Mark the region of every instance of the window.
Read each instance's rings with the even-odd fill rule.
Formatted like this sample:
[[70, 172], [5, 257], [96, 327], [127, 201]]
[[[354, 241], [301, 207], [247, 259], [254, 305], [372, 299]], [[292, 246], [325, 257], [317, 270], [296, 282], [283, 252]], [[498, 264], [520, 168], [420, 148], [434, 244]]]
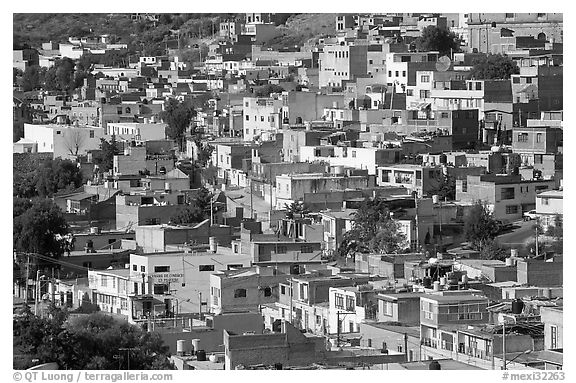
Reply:
[[264, 297], [271, 297], [272, 295], [272, 289], [269, 287], [265, 287], [263, 290]]
[[335, 294], [335, 307], [338, 309], [344, 309], [344, 295], [340, 294]]
[[[388, 71], [388, 77], [392, 77], [392, 71]], [[390, 83], [389, 86], [391, 85]]]
[[228, 264], [227, 266], [227, 270], [230, 270], [242, 268], [244, 266], [241, 264]]
[[520, 78], [518, 77], [513, 77], [512, 80], [514, 84], [519, 84], [520, 82]]
[[137, 265], [134, 264], [133, 267], [133, 271], [137, 271]]
[[264, 116], [261, 116], [260, 118], [261, 122], [264, 122]]
[[402, 77], [406, 77], [406, 71], [402, 71]]
[[166, 272], [170, 272], [170, 266], [155, 266], [154, 268], [154, 272], [157, 273]]
[[428, 75], [421, 75], [420, 80], [422, 81], [420, 82], [426, 83], [430, 82], [430, 76]]
[[482, 83], [480, 82], [476, 82], [476, 90], [482, 90]]
[[542, 141], [542, 133], [537, 133], [536, 136], [536, 141], [537, 143], [541, 143]]
[[373, 60], [371, 58], [369, 61], [369, 64], [373, 64]]
[[103, 275], [101, 277], [101, 286], [103, 287], [107, 287], [107, 276]]
[[518, 206], [516, 205], [507, 205], [506, 208], [506, 214], [517, 214], [518, 212]]
[[279, 246], [276, 246], [275, 249], [277, 254], [285, 254], [287, 251], [287, 247], [283, 245]]
[[502, 188], [501, 191], [501, 200], [515, 199], [515, 191], [514, 187], [509, 187], [507, 188]]
[[301, 253], [312, 253], [313, 251], [313, 250], [312, 246], [307, 245], [303, 245], [302, 247], [301, 245]]
[[280, 291], [281, 295], [286, 295], [286, 286], [282, 285], [280, 287]]
[[199, 270], [200, 272], [209, 271], [214, 271], [214, 265], [199, 265]]
[[160, 295], [168, 293], [169, 288], [168, 284], [154, 284], [153, 287], [153, 294]]
[[355, 311], [355, 301], [354, 297], [348, 296], [346, 296], [346, 310], [349, 311]]
[[447, 112], [441, 112], [441, 118], [449, 118], [449, 113]]
[[92, 130], [89, 131], [89, 136], [90, 138], [94, 138], [94, 131]]
[[356, 151], [352, 151], [352, 158], [356, 158]]
[[549, 198], [542, 198], [542, 205], [549, 205]]
[[529, 84], [533, 83], [532, 82], [532, 78], [531, 77], [527, 77], [526, 79], [526, 83]]
[[395, 77], [399, 77], [399, 71], [395, 71]]
[[413, 96], [413, 89], [407, 89], [406, 94], [408, 96]]
[[61, 131], [56, 131], [56, 134], [59, 135], [61, 134]]
[[534, 163], [537, 164], [542, 164], [543, 162], [543, 155], [541, 154], [538, 154], [534, 155]]
[[246, 115], [245, 118], [246, 121], [249, 121], [249, 115]]
[[141, 268], [140, 268], [142, 273], [144, 273], [146, 269], [145, 266], [141, 266]]
[[420, 98], [429, 98], [430, 96], [430, 91], [428, 90], [420, 90]]
[[527, 142], [528, 140], [528, 133], [519, 133], [517, 137], [518, 142]]
[[514, 18], [515, 16], [515, 14], [513, 13], [505, 13], [506, 20], [507, 19]]
[[558, 341], [557, 343], [558, 337], [558, 330], [557, 326], [553, 325], [550, 326], [551, 334], [550, 338], [551, 338], [550, 344], [550, 348], [552, 349], [556, 349], [558, 346]]
[[467, 180], [462, 180], [462, 192], [467, 192]]
[[236, 289], [234, 292], [234, 298], [245, 298], [246, 296], [246, 289], [242, 289]]

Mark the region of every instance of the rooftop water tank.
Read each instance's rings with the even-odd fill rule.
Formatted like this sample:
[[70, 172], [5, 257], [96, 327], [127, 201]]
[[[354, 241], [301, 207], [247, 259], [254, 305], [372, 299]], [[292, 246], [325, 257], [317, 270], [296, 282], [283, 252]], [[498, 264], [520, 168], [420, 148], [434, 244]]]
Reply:
[[191, 353], [191, 343], [187, 340], [177, 340], [177, 355], [179, 356], [183, 356]]
[[512, 302], [512, 313], [515, 314], [521, 314], [523, 310], [524, 306], [524, 302], [520, 299], [514, 299]]

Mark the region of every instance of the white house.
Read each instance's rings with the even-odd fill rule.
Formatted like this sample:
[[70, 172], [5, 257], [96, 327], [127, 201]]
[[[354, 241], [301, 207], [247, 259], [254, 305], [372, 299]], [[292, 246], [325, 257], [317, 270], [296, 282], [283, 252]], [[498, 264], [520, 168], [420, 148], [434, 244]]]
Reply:
[[53, 153], [53, 158], [74, 158], [79, 155], [85, 155], [90, 150], [99, 149], [101, 141], [105, 134], [104, 129], [100, 127], [93, 126], [50, 124], [24, 124], [24, 138], [30, 142], [35, 142], [37, 145], [37, 152], [42, 153]]

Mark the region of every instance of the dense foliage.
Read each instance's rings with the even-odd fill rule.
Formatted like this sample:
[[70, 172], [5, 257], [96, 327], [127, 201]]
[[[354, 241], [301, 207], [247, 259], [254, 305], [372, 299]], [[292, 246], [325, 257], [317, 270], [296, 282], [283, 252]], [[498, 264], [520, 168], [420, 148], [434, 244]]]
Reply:
[[210, 217], [211, 208], [213, 208], [213, 204], [211, 207], [212, 194], [205, 188], [203, 187], [198, 190], [194, 199], [182, 209], [171, 217], [170, 220], [173, 224], [182, 224], [199, 223]]
[[473, 207], [465, 218], [464, 225], [464, 233], [466, 239], [475, 250], [480, 250], [491, 242], [501, 232], [502, 226], [501, 222], [495, 219], [485, 204], [479, 201]]
[[432, 26], [428, 26], [423, 30], [421, 35], [415, 41], [417, 50], [425, 52], [432, 51], [438, 51], [440, 55], [448, 55], [454, 52], [460, 51], [460, 41], [457, 35], [449, 30]]
[[340, 255], [344, 256], [359, 252], [386, 253], [393, 253], [403, 250], [402, 245], [405, 240], [405, 236], [399, 231], [399, 224], [391, 218], [389, 211], [386, 205], [386, 201], [379, 199], [366, 199], [354, 214], [352, 229], [346, 233], [338, 251]]
[[24, 252], [37, 253], [56, 258], [62, 255], [64, 251], [64, 242], [60, 238], [68, 233], [68, 225], [60, 208], [53, 203], [50, 199], [41, 198], [32, 200], [33, 201], [14, 198], [13, 235], [13, 246], [15, 251], [20, 252]]
[[519, 69], [515, 61], [514, 61], [507, 56], [499, 54], [490, 54], [483, 57], [473, 60], [473, 67], [471, 73], [471, 77], [477, 79], [509, 79], [512, 74], [519, 74]]
[[[14, 319], [13, 328], [13, 344], [15, 353], [24, 357], [14, 358], [14, 368], [22, 369], [31, 367], [30, 356], [38, 361], [34, 364], [57, 362], [61, 369], [90, 370], [98, 369], [103, 370], [123, 369], [150, 370], [174, 369], [169, 359], [168, 347], [164, 345], [159, 334], [147, 332], [127, 322], [102, 313], [86, 314], [68, 318], [68, 312], [52, 307], [47, 318], [40, 318], [30, 314]], [[124, 351], [123, 348], [130, 348], [132, 351]], [[128, 366], [128, 352], [130, 353]]]
[[73, 162], [69, 160], [57, 159], [54, 160], [37, 155], [21, 154], [14, 154], [13, 171], [13, 195], [16, 197], [27, 198], [38, 197], [51, 197], [56, 193], [62, 191], [70, 191], [79, 188], [82, 184], [82, 173], [80, 168]]
[[196, 112], [192, 106], [187, 103], [178, 101], [178, 100], [171, 98], [166, 104], [164, 110], [160, 113], [160, 117], [168, 126], [167, 133], [168, 137], [178, 142], [180, 151], [184, 151], [184, 143], [186, 132], [193, 118], [196, 114]]

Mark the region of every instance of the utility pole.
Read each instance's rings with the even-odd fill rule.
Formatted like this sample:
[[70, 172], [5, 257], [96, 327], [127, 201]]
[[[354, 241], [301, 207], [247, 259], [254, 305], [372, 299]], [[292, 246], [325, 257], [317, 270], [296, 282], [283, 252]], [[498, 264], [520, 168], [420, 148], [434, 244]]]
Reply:
[[340, 330], [341, 332], [340, 323], [340, 313], [338, 310], [336, 314], [337, 316], [337, 342], [336, 346], [339, 347], [340, 347]]
[[252, 185], [252, 183], [250, 179], [248, 179], [249, 183], [250, 191], [250, 206], [251, 216], [252, 220], [254, 218], [253, 205]]
[[416, 239], [416, 252], [418, 252], [420, 247], [419, 238], [419, 229], [418, 210], [418, 197], [417, 190], [413, 192], [415, 204], [415, 213]]
[[39, 284], [39, 278], [40, 270], [38, 269], [36, 274], [35, 289], [35, 309], [34, 311], [36, 317], [38, 314], [38, 296], [40, 291]]
[[538, 222], [535, 226], [536, 235], [535, 240], [535, 253], [536, 259], [539, 255], [539, 245], [538, 241], [539, 237], [538, 228]]
[[25, 299], [26, 305], [28, 302], [28, 288], [29, 272], [30, 260], [30, 256], [28, 253], [27, 255], [26, 269], [25, 284], [25, 292], [24, 290], [25, 295]]
[[128, 348], [120, 348], [117, 350], [122, 351], [126, 351], [127, 353], [127, 370], [130, 370], [130, 352], [133, 351], [139, 350], [139, 348], [135, 347], [130, 347]]
[[408, 359], [409, 354], [408, 351], [408, 338], [407, 333], [404, 333], [404, 348], [406, 359], [406, 361], [410, 361]]
[[197, 293], [199, 294], [199, 312], [200, 320], [202, 320], [202, 294], [201, 292]]
[[505, 370], [506, 370], [506, 342], [505, 319], [503, 318], [504, 319], [502, 325], [502, 336], [503, 354], [503, 365], [502, 369]]
[[290, 282], [290, 306], [289, 321], [292, 325], [293, 317], [293, 280], [291, 277]]

